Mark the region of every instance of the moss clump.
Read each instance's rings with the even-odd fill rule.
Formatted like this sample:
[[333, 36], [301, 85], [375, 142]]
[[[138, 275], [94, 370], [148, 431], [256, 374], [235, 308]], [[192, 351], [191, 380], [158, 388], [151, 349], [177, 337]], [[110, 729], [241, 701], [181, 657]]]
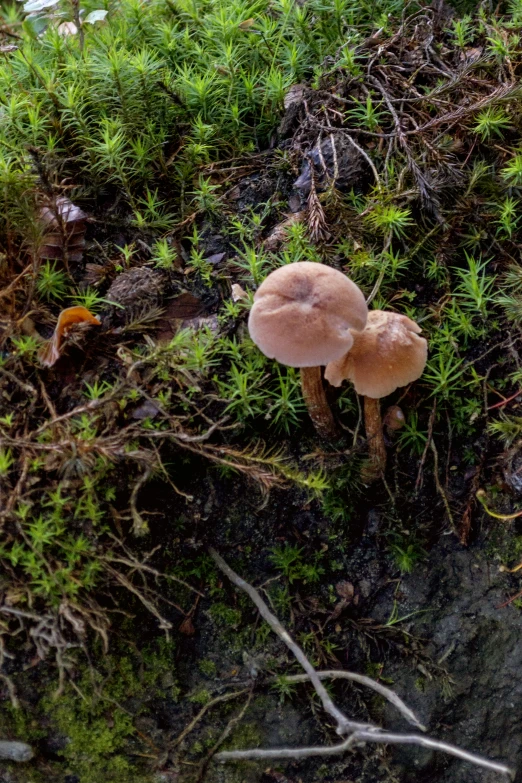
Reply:
[[[136, 718], [152, 725], [158, 700], [164, 697], [164, 683], [168, 675], [172, 675], [173, 661], [173, 646], [163, 640], [147, 648], [141, 654], [129, 655], [116, 647], [111, 655], [101, 656], [96, 670], [87, 664], [78, 665], [73, 684], [69, 680], [57, 698], [55, 681], [49, 682], [45, 692], [37, 704], [27, 708], [22, 695], [20, 710], [5, 704], [0, 713], [0, 730], [5, 737], [24, 740], [42, 749], [30, 765], [25, 765], [22, 778], [14, 777], [16, 781], [38, 783], [48, 780], [45, 771], [49, 766], [49, 761], [42, 762], [49, 749], [54, 757], [58, 756], [61, 760], [50, 762], [57, 780], [65, 773], [78, 776], [82, 783], [152, 783], [153, 773], [143, 761], [144, 757], [154, 758], [154, 739], [136, 727]], [[176, 686], [173, 677], [168, 698], [176, 697]], [[25, 691], [26, 683], [20, 677], [21, 694]], [[19, 768], [13, 767], [13, 774], [21, 774]]]
[[107, 702], [100, 701], [97, 709], [92, 702], [84, 704], [73, 691], [68, 689], [51, 711], [52, 719], [57, 728], [67, 736], [67, 743], [60, 753], [66, 761], [70, 771], [78, 775], [83, 783], [98, 783], [103, 780], [112, 783], [125, 783], [130, 779], [144, 783], [148, 779], [139, 773], [135, 764], [130, 760], [128, 755], [134, 731], [132, 721], [132, 717], [119, 708], [114, 707], [107, 711]]

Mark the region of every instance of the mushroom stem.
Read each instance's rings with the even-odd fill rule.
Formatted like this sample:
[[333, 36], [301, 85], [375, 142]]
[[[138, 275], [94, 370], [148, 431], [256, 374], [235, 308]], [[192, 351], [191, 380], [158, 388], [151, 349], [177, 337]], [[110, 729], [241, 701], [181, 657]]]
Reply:
[[300, 368], [302, 392], [308, 411], [316, 430], [321, 437], [328, 438], [332, 438], [336, 436], [337, 430], [331, 409], [328, 404], [323, 384], [321, 367], [304, 367]]
[[367, 466], [363, 472], [365, 481], [369, 483], [378, 479], [385, 471], [387, 455], [384, 442], [383, 427], [380, 404], [380, 400], [364, 396], [364, 412], [365, 426], [369, 450], [369, 461]]

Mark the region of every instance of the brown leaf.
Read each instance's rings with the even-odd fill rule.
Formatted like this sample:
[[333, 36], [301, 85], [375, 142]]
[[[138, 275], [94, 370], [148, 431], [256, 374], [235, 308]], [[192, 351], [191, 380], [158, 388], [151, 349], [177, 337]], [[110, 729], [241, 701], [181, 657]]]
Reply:
[[342, 581], [336, 584], [336, 591], [338, 595], [346, 601], [352, 601], [354, 594], [354, 587], [352, 583], [348, 581]]
[[160, 408], [151, 401], [146, 400], [134, 410], [131, 415], [132, 418], [137, 420], [152, 419], [156, 417], [160, 411]]
[[183, 634], [189, 636], [193, 636], [195, 633], [195, 628], [193, 624], [192, 619], [189, 614], [182, 622], [179, 627], [179, 631]]
[[168, 320], [176, 318], [181, 319], [193, 318], [202, 315], [205, 311], [205, 307], [202, 300], [189, 293], [184, 293], [173, 299], [168, 303], [164, 313], [164, 318]]
[[59, 197], [45, 204], [40, 211], [40, 218], [45, 228], [43, 243], [38, 253], [42, 259], [53, 259], [66, 258], [76, 261], [81, 261], [85, 244], [86, 219], [87, 215], [81, 208], [74, 204], [66, 197]]
[[215, 265], [219, 263], [225, 258], [226, 254], [225, 252], [223, 252], [219, 253], [213, 254], [207, 257], [206, 257], [205, 261], [210, 264]]
[[275, 227], [264, 241], [264, 249], [270, 251], [276, 250], [280, 245], [286, 241], [287, 237], [287, 230], [289, 226], [304, 219], [306, 214], [303, 210], [290, 215], [281, 223]]
[[478, 60], [481, 56], [483, 52], [483, 47], [471, 47], [467, 49], [460, 53], [460, 59], [462, 60], [473, 61]]
[[161, 318], [158, 322], [158, 330], [155, 338], [160, 342], [168, 342], [182, 325], [185, 321], [198, 318], [206, 312], [202, 300], [187, 292], [171, 300], [168, 304]]

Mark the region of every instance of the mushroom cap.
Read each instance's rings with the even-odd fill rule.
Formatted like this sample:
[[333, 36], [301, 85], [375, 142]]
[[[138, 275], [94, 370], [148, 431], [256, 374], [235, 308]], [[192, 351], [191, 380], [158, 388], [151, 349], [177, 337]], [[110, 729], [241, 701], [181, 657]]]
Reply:
[[364, 296], [358, 287], [342, 273], [328, 266], [314, 262], [296, 262], [281, 267], [269, 274], [256, 292], [248, 323], [251, 338], [265, 355], [289, 366], [296, 367], [314, 367], [324, 365], [343, 356], [352, 347], [354, 338], [351, 330], [358, 331], [364, 329], [368, 312]]
[[419, 336], [421, 329], [417, 324], [406, 316], [392, 312], [375, 310], [368, 313], [367, 325], [363, 332], [355, 333], [353, 347], [344, 357], [328, 364], [325, 371], [325, 377], [333, 386], [340, 386], [344, 379], [352, 381], [358, 394], [375, 399], [379, 399], [390, 394], [399, 387], [404, 386], [418, 379], [423, 372], [427, 359], [427, 341]]

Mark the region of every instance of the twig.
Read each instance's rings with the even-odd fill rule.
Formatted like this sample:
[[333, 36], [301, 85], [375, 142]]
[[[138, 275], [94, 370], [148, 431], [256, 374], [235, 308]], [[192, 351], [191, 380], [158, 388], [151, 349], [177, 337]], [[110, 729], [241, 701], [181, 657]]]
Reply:
[[519, 591], [504, 602], [496, 607], [497, 609], [504, 608], [519, 598], [522, 597], [522, 591]]
[[161, 615], [154, 605], [122, 574], [116, 570], [107, 566], [108, 572], [124, 587], [135, 595], [143, 604], [148, 610], [152, 614], [158, 619], [160, 628], [165, 631], [168, 639], [168, 633], [172, 628], [172, 624]]
[[[376, 282], [371, 292], [365, 301], [368, 306], [373, 300], [378, 293], [388, 267], [388, 263], [383, 263], [378, 277]], [[385, 242], [381, 255], [387, 253], [390, 247], [392, 239], [392, 232], [390, 231], [387, 236]]]
[[[393, 704], [406, 720], [421, 730], [426, 732], [426, 727], [422, 724], [410, 708], [399, 698], [395, 692], [376, 681], [368, 677], [363, 675], [342, 670], [328, 670], [316, 672], [319, 679], [344, 679], [358, 683], [375, 691]], [[300, 674], [296, 675], [288, 675], [284, 676], [284, 683], [295, 683], [306, 682], [310, 680], [307, 674]]]
[[446, 493], [440, 481], [439, 472], [439, 467], [438, 452], [432, 438], [430, 446], [434, 456], [434, 477], [437, 490], [441, 496], [451, 525], [458, 536], [458, 531], [456, 528], [453, 516]]
[[107, 561], [125, 564], [139, 571], [142, 571], [150, 573], [157, 577], [160, 577], [174, 581], [182, 585], [189, 590], [204, 598], [204, 594], [180, 578], [176, 576], [160, 572], [153, 568], [144, 564], [137, 560], [107, 555], [103, 559]]
[[218, 761], [257, 759], [281, 759], [285, 758], [300, 759], [315, 756], [330, 756], [341, 755], [355, 746], [366, 743], [401, 744], [415, 745], [440, 751], [467, 761], [481, 767], [495, 771], [514, 781], [515, 771], [503, 764], [491, 761], [481, 756], [470, 753], [448, 743], [438, 741], [422, 735], [394, 734], [376, 729], [371, 731], [358, 731], [354, 733], [343, 742], [337, 745], [324, 747], [283, 748], [271, 750], [257, 749], [242, 751], [224, 751], [215, 756]]
[[206, 713], [209, 710], [214, 706], [220, 703], [226, 702], [234, 699], [249, 692], [249, 688], [246, 688], [235, 692], [221, 695], [214, 698], [203, 707], [172, 743], [171, 748], [173, 749], [182, 743], [186, 736], [191, 733], [196, 726]]
[[238, 712], [238, 713], [231, 718], [222, 732], [214, 745], [209, 751], [207, 755], [200, 765], [196, 779], [196, 783], [201, 783], [204, 777], [209, 764], [214, 756], [216, 755], [218, 749], [228, 737], [235, 726], [241, 721], [253, 698], [253, 687], [252, 687], [244, 704]]
[[370, 157], [361, 146], [358, 145], [353, 139], [348, 132], [344, 137], [365, 159], [370, 167], [374, 176], [378, 190], [382, 192], [382, 184], [380, 180], [378, 172], [373, 162]]
[[3, 367], [0, 367], [0, 371], [7, 379], [16, 384], [27, 394], [33, 396], [37, 396], [37, 390], [31, 384], [22, 381], [15, 375]]
[[[284, 748], [271, 750], [265, 749], [253, 749], [233, 751], [224, 751], [216, 755], [215, 759], [221, 761], [233, 761], [251, 759], [277, 759], [288, 758], [299, 759], [314, 756], [330, 756], [339, 755], [358, 745], [366, 743], [399, 744], [417, 745], [444, 752], [484, 768], [497, 772], [514, 780], [515, 772], [505, 765], [468, 752], [450, 744], [415, 734], [403, 734], [389, 733], [377, 726], [369, 724], [363, 725], [350, 720], [335, 706], [321, 683], [319, 675], [308, 660], [299, 646], [295, 643], [276, 617], [271, 612], [256, 589], [235, 573], [213, 548], [209, 548], [209, 553], [219, 568], [238, 587], [246, 592], [258, 609], [263, 618], [282, 641], [288, 646], [305, 670], [317, 693], [320, 697], [326, 712], [336, 719], [337, 725], [337, 733], [348, 733], [347, 738], [338, 745], [323, 747]], [[248, 707], [248, 701], [243, 710]]]
[[152, 467], [146, 467], [143, 473], [134, 485], [129, 502], [130, 504], [131, 514], [133, 522], [133, 532], [135, 536], [141, 536], [147, 534], [149, 531], [148, 523], [142, 517], [137, 508], [137, 499], [139, 491], [144, 484], [148, 481], [152, 472]]
[[8, 286], [0, 291], [0, 299], [1, 299], [8, 295], [13, 291], [20, 279], [24, 277], [32, 271], [32, 265], [29, 265], [11, 281]]
[[476, 497], [484, 509], [487, 514], [492, 517], [504, 521], [509, 521], [522, 516], [522, 511], [517, 512], [509, 514], [502, 514], [495, 512], [491, 511], [487, 505], [486, 500], [486, 494], [483, 489], [479, 489], [476, 493]]
[[522, 394], [522, 390], [519, 389], [516, 393], [507, 398], [504, 399], [497, 403], [487, 407], [487, 410], [491, 410], [496, 409], [502, 407], [508, 403], [515, 399]]
[[286, 645], [290, 649], [309, 677], [321, 701], [326, 712], [333, 717], [337, 724], [337, 733], [341, 734], [361, 728], [368, 728], [368, 724], [363, 724], [349, 720], [344, 715], [335, 705], [320, 680], [315, 670], [308, 660], [300, 647], [291, 637], [265, 603], [257, 591], [237, 574], [229, 566], [213, 548], [209, 548], [209, 553], [217, 565], [235, 585], [246, 592], [258, 609], [263, 618], [277, 635]]
[[423, 483], [423, 469], [427, 457], [427, 453], [431, 443], [436, 413], [436, 400], [435, 398], [429, 420], [427, 438], [427, 439], [419, 465], [414, 492], [414, 497], [417, 497], [418, 493], [419, 493]]

